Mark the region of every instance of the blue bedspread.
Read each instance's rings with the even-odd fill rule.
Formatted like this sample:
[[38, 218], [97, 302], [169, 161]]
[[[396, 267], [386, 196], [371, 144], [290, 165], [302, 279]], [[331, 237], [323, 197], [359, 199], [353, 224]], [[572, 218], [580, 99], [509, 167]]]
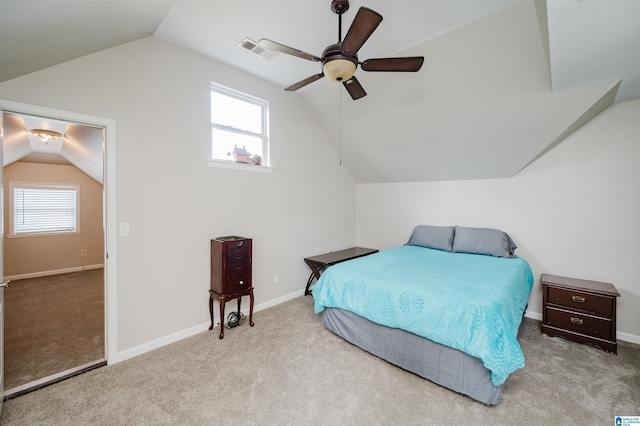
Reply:
[[335, 307], [351, 311], [374, 322], [390, 327], [403, 329], [479, 358], [490, 371], [493, 384], [497, 387], [504, 382], [510, 373], [525, 366], [524, 357], [517, 339], [517, 334], [533, 283], [532, 272], [527, 262], [520, 258], [508, 259], [488, 256], [448, 252], [406, 245], [331, 266], [323, 274], [313, 289], [316, 313], [323, 311], [325, 307]]

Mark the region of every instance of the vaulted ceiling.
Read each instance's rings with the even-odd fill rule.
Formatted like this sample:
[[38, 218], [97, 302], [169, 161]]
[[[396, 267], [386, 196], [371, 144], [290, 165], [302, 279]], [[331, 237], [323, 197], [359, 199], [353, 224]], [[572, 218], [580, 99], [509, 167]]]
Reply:
[[[3, 167], [18, 161], [22, 161], [49, 164], [72, 165], [81, 170], [99, 183], [103, 184], [103, 132], [101, 128], [92, 127], [80, 124], [64, 122], [45, 118], [6, 112], [3, 115]], [[61, 137], [45, 143], [30, 132], [35, 129], [44, 129], [60, 133]]]
[[[560, 1], [526, 0], [352, 0], [350, 10], [343, 16], [343, 36], [360, 6], [366, 6], [379, 12], [385, 19], [359, 52], [359, 58], [424, 55], [426, 61], [421, 71], [408, 74], [355, 72], [369, 96], [354, 102], [340, 85], [323, 79], [290, 96], [301, 96], [357, 182], [387, 182], [506, 177], [513, 175], [615, 101], [640, 100], [640, 24], [640, 2], [633, 0], [572, 0]], [[236, 47], [246, 36], [256, 41], [264, 37], [318, 55], [338, 38], [337, 16], [330, 11], [330, 0], [113, 0], [33, 0], [29, 2], [0, 1], [0, 82], [113, 46], [152, 35], [246, 71], [283, 88], [320, 71], [319, 64], [282, 54], [267, 60]]]

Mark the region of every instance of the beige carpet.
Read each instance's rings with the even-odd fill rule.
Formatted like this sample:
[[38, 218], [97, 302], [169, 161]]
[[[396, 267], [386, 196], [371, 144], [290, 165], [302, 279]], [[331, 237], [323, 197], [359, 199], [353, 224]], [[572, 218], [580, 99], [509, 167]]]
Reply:
[[4, 366], [5, 378], [5, 390], [7, 390], [104, 358], [104, 278], [103, 268], [94, 270], [12, 281], [4, 294], [5, 301], [4, 334], [5, 362]]
[[224, 340], [218, 340], [218, 330], [205, 332], [121, 363], [101, 368], [6, 402], [0, 421], [4, 425], [67, 425], [72, 424], [95, 425], [214, 425], [380, 425], [403, 424], [440, 425], [447, 424], [500, 425], [612, 425], [615, 415], [640, 415], [640, 346], [620, 344], [618, 356], [560, 339], [541, 336], [538, 321], [526, 319], [521, 330], [520, 339], [527, 362], [526, 367], [509, 376], [500, 406], [489, 407], [406, 372], [366, 353], [336, 336], [322, 326], [319, 315], [313, 314], [312, 296], [301, 297], [254, 314], [255, 327], [245, 325], [226, 331]]

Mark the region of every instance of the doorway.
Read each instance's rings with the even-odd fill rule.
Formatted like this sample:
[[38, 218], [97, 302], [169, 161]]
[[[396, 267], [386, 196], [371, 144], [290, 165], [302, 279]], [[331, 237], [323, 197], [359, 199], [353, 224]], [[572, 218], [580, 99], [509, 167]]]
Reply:
[[[0, 100], [0, 111], [4, 118], [3, 151], [7, 152], [7, 144], [16, 144], [12, 127], [16, 117], [31, 120], [41, 120], [39, 127], [46, 127], [48, 122], [64, 125], [65, 140], [69, 129], [69, 141], [85, 139], [89, 133], [97, 133], [100, 139], [96, 149], [100, 151], [101, 160], [81, 169], [75, 165], [81, 152], [95, 149], [82, 144], [69, 151], [68, 145], [64, 160], [55, 160], [50, 165], [51, 153], [31, 152], [31, 157], [21, 162], [20, 168], [34, 169], [43, 168], [54, 170], [53, 174], [59, 176], [60, 170], [77, 169], [76, 173], [88, 178], [105, 180], [103, 184], [95, 184], [100, 187], [98, 201], [99, 206], [100, 238], [96, 245], [78, 248], [73, 246], [77, 256], [86, 259], [94, 255], [93, 260], [76, 266], [62, 263], [57, 268], [54, 261], [60, 261], [60, 253], [65, 244], [46, 243], [44, 256], [41, 251], [33, 255], [40, 267], [38, 271], [27, 271], [21, 263], [22, 270], [14, 269], [15, 275], [11, 271], [11, 248], [7, 251], [3, 250], [2, 256], [10, 261], [5, 264], [5, 274], [12, 278], [16, 288], [26, 283], [36, 289], [38, 280], [44, 281], [49, 289], [61, 289], [61, 282], [76, 282], [76, 288], [87, 289], [87, 285], [77, 285], [77, 281], [99, 283], [97, 294], [94, 284], [92, 297], [101, 304], [100, 308], [92, 307], [93, 314], [99, 312], [101, 329], [100, 357], [90, 362], [68, 368], [20, 386], [18, 391], [22, 393], [30, 387], [39, 388], [96, 366], [116, 362], [116, 296], [115, 195], [115, 122], [108, 119]], [[40, 314], [35, 323], [44, 329], [49, 318]], [[68, 299], [58, 303], [70, 308], [70, 300], [82, 296], [75, 294]], [[9, 386], [4, 395], [14, 394], [16, 389]], [[5, 155], [5, 165], [10, 161], [16, 162], [15, 158]], [[22, 130], [23, 136], [28, 130], [25, 125]], [[80, 223], [81, 228], [89, 223]], [[99, 257], [100, 261], [95, 261], [95, 255]], [[51, 300], [54, 296], [44, 297]], [[29, 257], [20, 256], [23, 260]], [[26, 151], [23, 140], [22, 147]], [[5, 186], [9, 179], [5, 178]]]

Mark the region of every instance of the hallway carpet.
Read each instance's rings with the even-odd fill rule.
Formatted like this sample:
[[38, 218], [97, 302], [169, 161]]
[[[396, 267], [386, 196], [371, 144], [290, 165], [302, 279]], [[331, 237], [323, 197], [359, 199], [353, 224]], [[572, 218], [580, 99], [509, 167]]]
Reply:
[[16, 280], [11, 282], [4, 294], [5, 306], [4, 328], [5, 374], [5, 390], [9, 390], [45, 377], [104, 358], [104, 273], [102, 268], [37, 278]]

